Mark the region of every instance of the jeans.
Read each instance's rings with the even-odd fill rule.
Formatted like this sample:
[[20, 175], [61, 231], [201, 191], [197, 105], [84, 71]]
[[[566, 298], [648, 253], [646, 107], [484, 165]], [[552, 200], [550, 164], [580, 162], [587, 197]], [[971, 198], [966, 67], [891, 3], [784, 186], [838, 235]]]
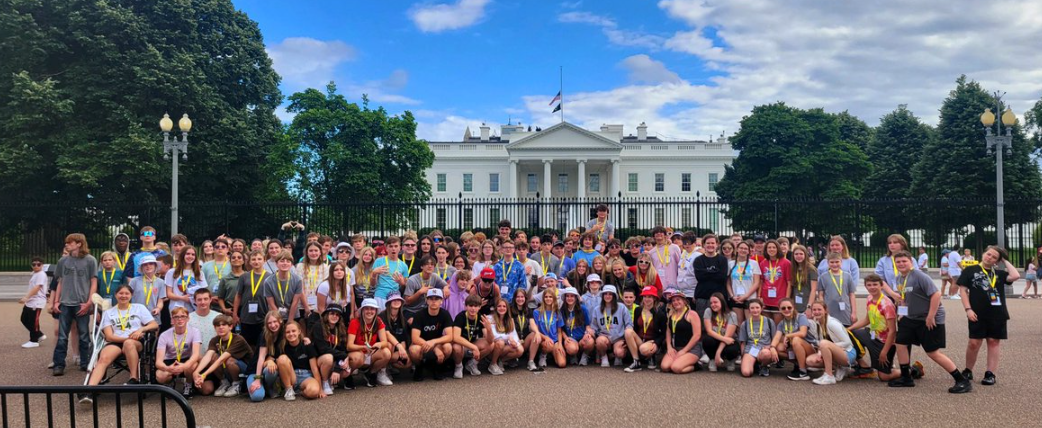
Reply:
[[[278, 373], [269, 370], [265, 368], [262, 371], [261, 387], [249, 395], [252, 402], [258, 402], [263, 401], [268, 391], [274, 391], [279, 380]], [[247, 377], [246, 386], [247, 390], [256, 378], [256, 374], [252, 374]]]
[[73, 322], [76, 323], [78, 331], [80, 361], [79, 363], [82, 368], [86, 368], [89, 363], [91, 353], [90, 332], [90, 321], [93, 315], [89, 310], [87, 314], [80, 316], [76, 316], [80, 308], [77, 304], [77, 306], [59, 306], [60, 313], [58, 318], [59, 326], [59, 334], [53, 356], [52, 360], [55, 368], [64, 368], [66, 365], [66, 358], [69, 339], [69, 331]]

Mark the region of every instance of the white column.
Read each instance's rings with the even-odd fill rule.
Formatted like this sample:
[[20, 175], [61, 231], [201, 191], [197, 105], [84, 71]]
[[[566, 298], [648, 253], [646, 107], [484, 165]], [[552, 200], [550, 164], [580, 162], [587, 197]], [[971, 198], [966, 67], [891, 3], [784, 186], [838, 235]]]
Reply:
[[587, 180], [585, 168], [586, 163], [586, 159], [577, 159], [578, 166], [577, 193], [578, 198], [582, 199], [586, 197], [586, 189], [587, 185], [586, 182]]
[[552, 182], [551, 178], [551, 166], [552, 160], [545, 159], [543, 160], [544, 166], [544, 190], [542, 196], [543, 198], [547, 198], [551, 197]]
[[611, 175], [612, 173], [611, 182], [611, 193], [610, 197], [614, 198], [618, 196], [620, 189], [620, 163], [618, 159], [611, 160], [612, 168]]
[[508, 182], [509, 190], [508, 194], [509, 198], [516, 199], [518, 194], [518, 175], [517, 171], [518, 161], [516, 160], [509, 160], [509, 175]]

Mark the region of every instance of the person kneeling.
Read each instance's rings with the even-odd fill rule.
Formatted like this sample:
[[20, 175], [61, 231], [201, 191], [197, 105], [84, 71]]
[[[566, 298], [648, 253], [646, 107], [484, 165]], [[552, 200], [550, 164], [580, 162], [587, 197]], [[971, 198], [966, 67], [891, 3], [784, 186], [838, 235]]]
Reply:
[[218, 315], [213, 322], [216, 333], [215, 337], [211, 339], [206, 352], [197, 366], [193, 375], [194, 384], [202, 395], [212, 395], [222, 397], [234, 397], [239, 394], [240, 386], [239, 375], [247, 371], [247, 362], [254, 352], [244, 337], [231, 333], [233, 320], [232, 316]]
[[426, 292], [427, 310], [422, 310], [409, 320], [412, 332], [412, 343], [409, 349], [409, 357], [415, 363], [414, 381], [422, 381], [424, 377], [424, 369], [431, 369], [435, 380], [443, 380], [443, 365], [452, 354], [452, 335], [451, 330], [452, 320], [447, 311], [441, 310], [443, 299], [443, 293], [441, 289], [433, 288]]
[[187, 398], [191, 398], [194, 380], [190, 377], [195, 370], [201, 358], [201, 334], [198, 329], [187, 325], [189, 316], [188, 310], [182, 307], [178, 307], [171, 310], [171, 317], [173, 328], [162, 333], [158, 338], [156, 356], [156, 380], [161, 384], [169, 384], [173, 388], [175, 379], [179, 377], [184, 378], [184, 383], [182, 395]]
[[366, 385], [371, 388], [377, 385], [377, 373], [384, 369], [391, 359], [390, 343], [387, 338], [386, 328], [382, 320], [377, 316], [378, 308], [378, 302], [375, 298], [364, 299], [360, 310], [361, 316], [352, 320], [348, 328], [347, 346], [348, 352], [348, 363], [351, 370], [365, 372]]
[[284, 400], [289, 401], [295, 401], [298, 390], [306, 398], [311, 399], [322, 398], [326, 396], [321, 387], [317, 359], [317, 352], [313, 344], [305, 343], [300, 324], [294, 321], [287, 321], [283, 328], [283, 341], [272, 349], [268, 349], [275, 360], [277, 374], [284, 390]]
[[465, 311], [457, 314], [452, 328], [453, 356], [455, 367], [453, 377], [457, 379], [463, 378], [464, 360], [469, 357], [466, 366], [467, 371], [474, 376], [482, 375], [478, 367], [478, 362], [487, 355], [490, 346], [487, 337], [492, 337], [488, 319], [479, 315], [482, 304], [482, 297], [475, 295], [469, 295], [465, 301]]

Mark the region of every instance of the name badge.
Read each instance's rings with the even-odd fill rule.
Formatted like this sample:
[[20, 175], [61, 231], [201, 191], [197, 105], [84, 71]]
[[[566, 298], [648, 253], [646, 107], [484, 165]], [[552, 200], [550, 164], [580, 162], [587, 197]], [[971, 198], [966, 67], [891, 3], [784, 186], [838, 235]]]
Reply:
[[755, 358], [757, 357], [760, 351], [760, 347], [756, 346], [752, 346], [754, 347], [751, 347], [748, 353], [751, 356]]
[[792, 350], [788, 350], [788, 359], [795, 359], [796, 357], [796, 355], [794, 351]]
[[251, 313], [257, 313], [259, 308], [257, 303], [249, 303], [248, 306], [248, 312]]
[[798, 295], [795, 298], [795, 303], [798, 304], [803, 304], [803, 297]]
[[846, 309], [846, 303], [844, 302], [839, 302], [839, 308], [841, 311], [845, 311]]
[[769, 299], [770, 298], [776, 298], [777, 296], [777, 290], [775, 289], [768, 289], [767, 294]]
[[745, 294], [746, 292], [745, 287], [743, 286], [736, 286], [734, 290], [737, 297]]
[[500, 287], [501, 295], [507, 295], [509, 292], [509, 287], [507, 286], [502, 286]]
[[870, 336], [872, 340], [876, 340], [877, 336], [875, 331], [870, 331]]
[[899, 306], [897, 309], [897, 314], [900, 316], [908, 316], [909, 310], [908, 311], [908, 306]]
[[1002, 304], [1001, 299], [997, 292], [998, 291], [992, 290], [990, 291], [989, 292], [989, 296], [990, 302], [992, 306], [1001, 306]]
[[365, 354], [364, 365], [371, 365], [372, 354], [370, 353]]

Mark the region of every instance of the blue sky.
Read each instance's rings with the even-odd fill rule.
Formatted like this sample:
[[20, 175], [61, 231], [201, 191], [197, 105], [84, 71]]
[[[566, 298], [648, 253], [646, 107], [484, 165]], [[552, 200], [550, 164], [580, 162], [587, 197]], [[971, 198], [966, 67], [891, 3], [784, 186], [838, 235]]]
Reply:
[[[559, 66], [564, 66], [565, 109], [568, 120], [593, 129], [604, 123], [624, 123], [629, 134], [640, 121], [648, 122], [650, 133], [669, 138], [699, 138], [736, 131], [741, 117], [757, 105], [781, 100], [803, 108], [822, 107], [832, 111], [849, 110], [870, 124], [903, 103], [929, 123], [935, 123], [937, 110], [960, 73], [981, 81], [986, 88], [1005, 90], [1018, 113], [1028, 109], [1042, 94], [1042, 63], [1032, 51], [1042, 32], [1039, 6], [1010, 2], [1011, 8], [997, 7], [969, 15], [958, 11], [976, 9], [968, 0], [898, 2], [867, 5], [812, 1], [777, 2], [768, 0], [720, 1], [699, 0], [623, 1], [522, 1], [482, 0], [386, 1], [313, 0], [301, 2], [266, 0], [233, 0], [234, 4], [259, 23], [286, 95], [335, 80], [341, 92], [355, 101], [367, 92], [372, 102], [394, 112], [412, 110], [419, 120], [419, 137], [435, 140], [460, 139], [465, 128], [486, 121], [496, 129], [510, 117], [523, 123], [547, 126], [557, 121], [547, 104], [559, 88]], [[986, 37], [1001, 37], [1008, 48], [997, 54]]]

